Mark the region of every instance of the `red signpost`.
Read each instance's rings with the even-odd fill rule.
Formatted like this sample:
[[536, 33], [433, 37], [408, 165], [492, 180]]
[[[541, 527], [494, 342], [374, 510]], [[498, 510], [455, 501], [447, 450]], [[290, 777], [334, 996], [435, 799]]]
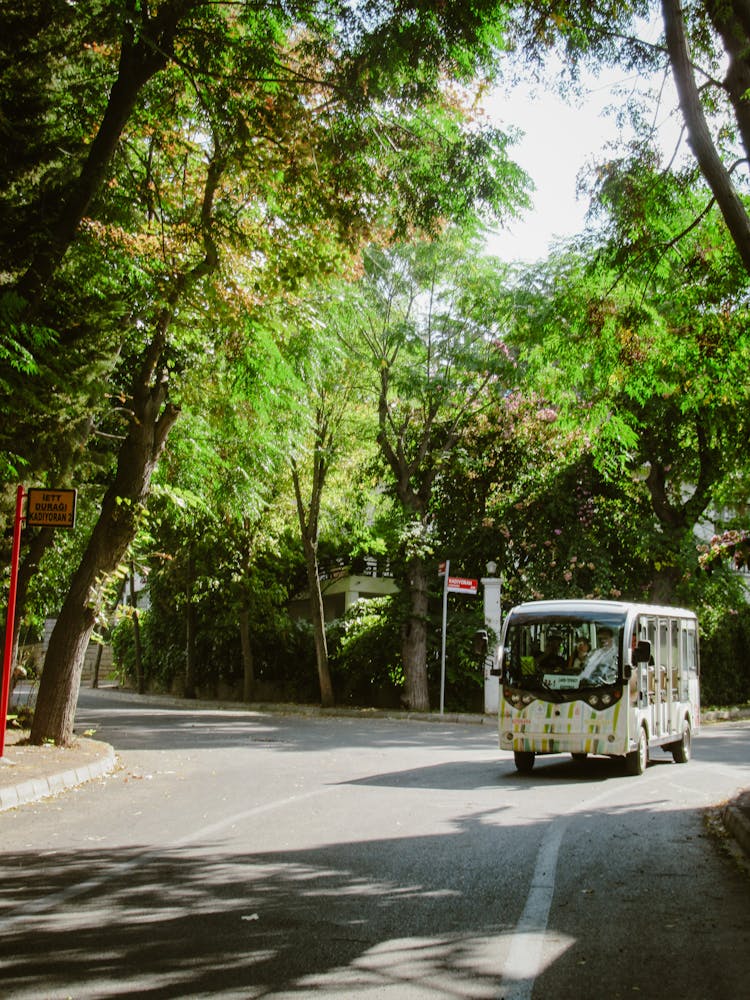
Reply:
[[24, 499], [28, 496], [29, 506], [26, 526], [44, 526], [73, 529], [75, 525], [77, 490], [71, 489], [30, 488], [27, 493], [20, 484], [17, 491], [11, 561], [11, 567], [3, 665], [2, 684], [0, 695], [0, 759], [4, 754], [8, 704], [12, 678], [15, 616], [21, 534], [24, 519], [23, 506]]
[[445, 676], [447, 617], [447, 593], [461, 593], [469, 595], [476, 595], [478, 590], [478, 579], [450, 576], [450, 560], [446, 561], [439, 564], [439, 576], [444, 576], [443, 597], [441, 671], [440, 700], [440, 714], [444, 714]]
[[0, 697], [0, 757], [4, 756], [7, 714], [12, 668], [14, 637], [14, 626], [17, 586], [18, 569], [20, 556], [20, 544], [23, 516], [23, 502], [25, 494], [23, 486], [18, 485], [17, 492], [11, 560], [11, 570], [8, 603], [3, 664], [2, 691]]
[[447, 586], [448, 592], [470, 594], [477, 594], [478, 588], [478, 580], [474, 579], [457, 577], [448, 577]]

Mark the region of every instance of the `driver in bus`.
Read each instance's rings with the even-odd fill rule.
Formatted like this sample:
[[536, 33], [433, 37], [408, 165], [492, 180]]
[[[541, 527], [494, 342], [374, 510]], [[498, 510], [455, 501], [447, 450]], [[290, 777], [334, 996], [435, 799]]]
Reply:
[[575, 647], [568, 666], [568, 671], [571, 673], [579, 674], [583, 669], [590, 654], [591, 644], [587, 636], [582, 634], [576, 638]]
[[538, 662], [538, 668], [545, 673], [558, 673], [565, 672], [566, 668], [566, 662], [565, 657], [561, 655], [560, 648], [563, 641], [562, 635], [555, 633], [549, 633], [547, 637], [545, 650]]
[[591, 652], [580, 676], [579, 686], [585, 681], [592, 684], [603, 683], [613, 683], [616, 679], [617, 674], [616, 661], [616, 651], [612, 630], [606, 626], [597, 630], [597, 637], [599, 644], [596, 649]]

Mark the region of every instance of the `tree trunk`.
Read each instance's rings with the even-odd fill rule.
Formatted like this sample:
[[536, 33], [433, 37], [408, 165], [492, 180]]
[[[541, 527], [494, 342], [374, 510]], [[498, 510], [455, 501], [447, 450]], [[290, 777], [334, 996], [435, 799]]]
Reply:
[[[152, 474], [179, 411], [166, 401], [167, 387], [161, 378], [153, 388], [149, 381], [139, 380], [133, 399], [133, 419], [119, 455], [116, 475], [103, 500], [101, 512], [79, 566], [75, 573], [51, 636], [40, 683], [30, 741], [37, 745], [50, 740], [59, 745], [69, 745], [72, 739], [74, 718], [84, 657], [95, 623], [97, 605], [103, 584], [121, 563], [135, 535], [140, 514], [149, 492]], [[153, 374], [154, 365], [147, 359], [144, 373]]]
[[[413, 519], [420, 533], [425, 531], [435, 478], [441, 463], [430, 458], [431, 442], [438, 408], [431, 408], [420, 435], [417, 457], [409, 460], [409, 450], [405, 445], [408, 422], [399, 429], [393, 425], [390, 414], [389, 396], [391, 372], [388, 364], [381, 364], [380, 379], [378, 444], [382, 455], [393, 473], [397, 495], [404, 509]], [[428, 589], [424, 556], [406, 553], [405, 585], [409, 595], [409, 616], [402, 629], [402, 658], [406, 684], [405, 701], [407, 709], [417, 711], [429, 711], [429, 694], [427, 676]], [[445, 454], [450, 454], [459, 437], [459, 425], [455, 424], [443, 440], [441, 450]]]
[[334, 697], [328, 657], [323, 601], [316, 553], [307, 540], [303, 540], [304, 544], [311, 616], [322, 707], [332, 707], [334, 703]]
[[660, 424], [652, 419], [649, 430], [644, 430], [641, 440], [643, 448], [642, 457], [646, 459], [649, 469], [645, 482], [650, 497], [652, 510], [659, 526], [658, 543], [652, 548], [651, 555], [654, 571], [650, 590], [652, 603], [670, 605], [674, 603], [681, 577], [677, 565], [681, 548], [694, 531], [709, 502], [714, 484], [720, 479], [725, 467], [720, 441], [712, 435], [710, 428], [698, 412], [694, 419], [695, 451], [698, 462], [698, 471], [692, 482], [692, 493], [685, 495], [680, 488], [670, 487], [673, 450], [668, 440], [664, 440], [664, 429], [673, 427], [673, 423], [668, 417]]
[[680, 572], [676, 566], [661, 564], [654, 574], [652, 583], [650, 601], [655, 604], [670, 606], [674, 604], [677, 586], [680, 578]]
[[253, 702], [255, 695], [255, 684], [254, 661], [250, 639], [250, 621], [249, 608], [245, 604], [240, 611], [240, 633], [243, 669], [243, 702], [248, 703]]
[[158, 11], [151, 20], [140, 18], [138, 22], [140, 37], [135, 38], [136, 13], [128, 9], [124, 24], [118, 71], [100, 126], [92, 142], [78, 178], [64, 196], [56, 219], [45, 227], [49, 235], [39, 246], [34, 258], [18, 284], [17, 291], [27, 301], [26, 322], [34, 317], [42, 301], [44, 288], [52, 277], [75, 236], [81, 221], [102, 184], [125, 125], [145, 84], [165, 67], [171, 55], [180, 21], [195, 4], [195, 0], [171, 0], [160, 5]]
[[[224, 161], [217, 155], [209, 161], [201, 210], [201, 224], [205, 253], [204, 259], [186, 272], [175, 275], [169, 283], [169, 292], [155, 323], [154, 333], [142, 356], [140, 370], [134, 380], [129, 430], [119, 452], [115, 479], [105, 494], [102, 509], [51, 636], [37, 699], [31, 742], [37, 745], [49, 739], [60, 745], [70, 744], [84, 655], [95, 622], [95, 610], [102, 586], [123, 560], [136, 533], [140, 516], [149, 494], [152, 475], [166, 443], [167, 437], [179, 414], [178, 408], [168, 400], [169, 380], [168, 370], [161, 367], [170, 327], [179, 303], [186, 290], [213, 271], [218, 263], [218, 253], [210, 231], [214, 197], [222, 175]], [[172, 28], [196, 0], [176, 0], [161, 6], [154, 21]]]
[[99, 685], [99, 677], [104, 646], [101, 643], [98, 647], [94, 667], [92, 678], [92, 683], [91, 685], [92, 689], [97, 689]]
[[402, 630], [402, 655], [406, 684], [405, 700], [407, 709], [415, 711], [429, 711], [429, 696], [426, 665], [427, 659], [428, 593], [426, 568], [422, 558], [415, 555], [409, 562], [407, 568], [409, 595], [409, 616]]
[[191, 542], [189, 545], [187, 563], [186, 608], [186, 649], [185, 672], [185, 686], [184, 697], [192, 699], [197, 697], [196, 682], [197, 673], [196, 626], [196, 616], [193, 598], [194, 560]]
[[712, 23], [719, 34], [728, 57], [728, 64], [724, 84], [732, 104], [746, 156], [750, 157], [750, 105], [746, 96], [750, 90], [750, 9], [746, 0], [730, 4], [723, 0], [709, 0], [706, 5]]
[[[318, 674], [322, 707], [331, 707], [335, 703], [328, 659], [323, 603], [317, 559], [318, 529], [318, 518], [326, 471], [322, 448], [316, 448], [312, 491], [308, 515], [301, 494], [301, 486], [296, 463], [292, 459], [291, 466], [305, 559]], [[318, 441], [325, 440], [325, 431], [321, 431], [318, 437]]]

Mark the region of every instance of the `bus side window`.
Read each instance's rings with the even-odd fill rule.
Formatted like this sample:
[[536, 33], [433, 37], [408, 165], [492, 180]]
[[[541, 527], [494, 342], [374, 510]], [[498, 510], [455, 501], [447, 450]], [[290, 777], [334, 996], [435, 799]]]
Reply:
[[683, 620], [680, 624], [680, 639], [681, 671], [679, 681], [679, 696], [682, 701], [688, 701], [690, 696], [689, 681], [691, 677], [697, 678], [698, 670], [697, 643], [697, 632], [695, 622]]
[[695, 623], [691, 621], [683, 622], [683, 663], [687, 672], [694, 675], [697, 674], [697, 640]]
[[671, 695], [674, 701], [680, 697], [679, 684], [679, 680], [683, 672], [681, 668], [681, 657], [680, 630], [681, 624], [679, 620], [671, 619], [670, 624], [671, 646]]
[[698, 674], [699, 670], [698, 645], [697, 628], [695, 623], [690, 624], [689, 634], [691, 642], [692, 659], [691, 664], [691, 673]]
[[651, 642], [652, 656], [648, 666], [648, 694], [650, 703], [654, 704], [656, 691], [655, 680], [656, 675], [655, 660], [657, 655], [658, 645], [658, 641], [657, 622], [655, 618], [647, 618], [647, 638]]

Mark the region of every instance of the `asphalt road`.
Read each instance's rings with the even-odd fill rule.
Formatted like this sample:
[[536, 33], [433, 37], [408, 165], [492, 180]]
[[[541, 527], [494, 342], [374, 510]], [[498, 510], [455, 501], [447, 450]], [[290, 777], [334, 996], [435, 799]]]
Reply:
[[1, 814], [0, 995], [14, 998], [203, 997], [413, 1000], [467, 998], [581, 1000], [626, 997], [737, 998], [748, 995], [750, 979], [750, 880], [705, 828], [704, 810], [750, 785], [750, 724], [728, 724], [703, 729], [689, 765], [676, 765], [665, 755], [640, 778], [627, 777], [618, 763], [599, 758], [580, 765], [560, 756], [539, 760], [530, 777], [517, 775], [510, 755], [497, 750], [494, 727], [377, 719], [295, 717], [161, 707], [101, 692], [83, 693], [78, 726], [115, 745], [120, 764], [113, 774], [51, 800]]

